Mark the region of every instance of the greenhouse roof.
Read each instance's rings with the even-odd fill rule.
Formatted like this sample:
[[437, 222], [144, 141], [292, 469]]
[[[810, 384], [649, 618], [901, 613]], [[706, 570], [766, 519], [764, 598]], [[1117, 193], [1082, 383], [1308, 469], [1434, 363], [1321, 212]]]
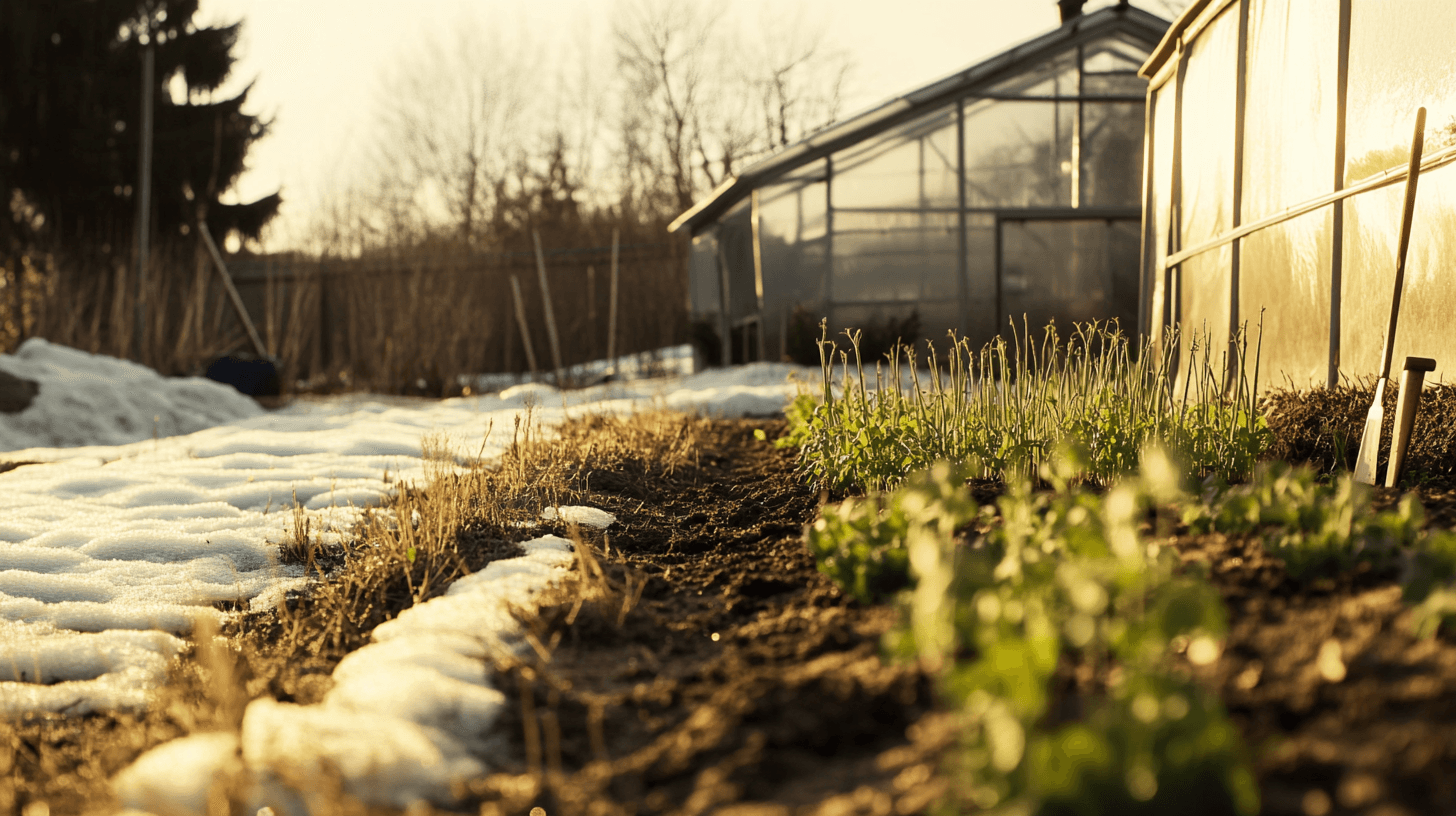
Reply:
[[671, 233], [687, 227], [692, 233], [748, 196], [754, 188], [812, 161], [817, 160], [954, 99], [1025, 72], [1071, 46], [1112, 33], [1126, 33], [1149, 44], [1150, 48], [1161, 40], [1169, 25], [1167, 20], [1122, 3], [1074, 18], [1055, 30], [1022, 43], [995, 56], [825, 128], [803, 140], [756, 163], [728, 180], [668, 225]]
[[1141, 75], [1151, 80], [1155, 75], [1176, 51], [1178, 39], [1182, 38], [1186, 41], [1193, 39], [1202, 28], [1229, 4], [1233, 0], [1194, 0], [1167, 30], [1158, 45], [1153, 51], [1141, 71]]

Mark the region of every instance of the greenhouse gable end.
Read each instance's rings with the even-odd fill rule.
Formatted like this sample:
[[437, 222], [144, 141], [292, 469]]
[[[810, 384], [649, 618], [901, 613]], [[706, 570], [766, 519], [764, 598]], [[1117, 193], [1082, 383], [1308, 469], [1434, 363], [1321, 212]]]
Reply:
[[1130, 331], [1137, 319], [1144, 114], [1147, 82], [1137, 72], [1167, 30], [1167, 21], [1123, 4], [1072, 18], [1047, 34], [835, 125], [753, 165], [680, 216], [670, 228], [690, 232], [689, 290], [697, 344], [711, 363], [783, 358], [816, 361], [820, 318], [831, 330], [860, 329], [890, 338], [942, 340], [948, 330], [979, 344], [1000, 334], [1009, 323], [1068, 327], [1072, 321], [1116, 318]]

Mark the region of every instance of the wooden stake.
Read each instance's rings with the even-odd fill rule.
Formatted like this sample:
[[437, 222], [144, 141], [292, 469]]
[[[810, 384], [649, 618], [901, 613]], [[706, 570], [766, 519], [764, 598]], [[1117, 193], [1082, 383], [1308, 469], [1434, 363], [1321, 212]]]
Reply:
[[614, 228], [612, 249], [609, 307], [608, 347], [608, 357], [611, 361], [612, 373], [617, 374], [616, 347], [617, 319], [618, 315], [619, 247], [619, 231]]
[[534, 376], [538, 370], [536, 358], [529, 334], [523, 300], [518, 279], [515, 275], [511, 275], [511, 282], [515, 306], [516, 319], [526, 354], [530, 371]]
[[553, 362], [556, 372], [556, 379], [558, 387], [562, 384], [564, 375], [553, 306], [544, 261], [544, 257], [538, 232], [533, 230], [533, 240], [535, 249], [540, 286], [542, 293], [547, 329], [553, 357]]
[[596, 352], [595, 342], [598, 338], [596, 331], [597, 312], [595, 298], [596, 286], [595, 279], [596, 275], [594, 266], [589, 265], [587, 269], [587, 308], [588, 330], [588, 352], [594, 356]]
[[243, 325], [256, 353], [260, 359], [269, 359], [270, 357], [238, 292], [215, 243], [205, 220], [199, 220], [199, 230], [205, 246], [211, 256], [226, 293], [240, 321]]

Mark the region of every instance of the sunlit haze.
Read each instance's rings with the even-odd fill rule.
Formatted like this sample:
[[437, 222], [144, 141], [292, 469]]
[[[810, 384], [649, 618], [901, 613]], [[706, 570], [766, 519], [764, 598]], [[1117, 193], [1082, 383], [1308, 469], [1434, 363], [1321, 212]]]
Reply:
[[[371, 131], [377, 124], [380, 80], [435, 38], [444, 38], [459, 25], [480, 22], [540, 44], [544, 65], [567, 72], [586, 59], [606, 74], [614, 68], [611, 3], [585, 0], [534, 0], [530, 3], [436, 0], [413, 5], [389, 0], [202, 0], [199, 22], [214, 25], [243, 19], [244, 27], [229, 93], [254, 81], [246, 111], [274, 118], [271, 134], [249, 153], [249, 168], [232, 193], [245, 201], [282, 189], [284, 208], [266, 238], [269, 250], [283, 247], [319, 201], [348, 187], [367, 154]], [[842, 113], [852, 113], [974, 63], [1058, 25], [1057, 6], [1052, 0], [906, 0], [893, 4], [869, 0], [797, 0], [785, 3], [729, 6], [730, 10], [792, 26], [823, 27], [827, 46], [843, 52], [853, 64], [844, 89]], [[1163, 16], [1186, 3], [1149, 0], [1136, 4]], [[1111, 4], [1110, 0], [1091, 0], [1088, 12]]]

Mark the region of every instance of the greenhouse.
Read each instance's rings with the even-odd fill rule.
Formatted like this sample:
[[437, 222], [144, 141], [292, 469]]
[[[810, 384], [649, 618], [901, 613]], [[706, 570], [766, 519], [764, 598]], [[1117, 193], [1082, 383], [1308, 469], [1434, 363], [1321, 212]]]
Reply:
[[1456, 149], [1451, 146], [1456, 124], [1456, 4], [1448, 0], [1197, 0], [1176, 22], [1143, 69], [1150, 91], [1141, 324], [1155, 336], [1176, 325], [1182, 338], [1207, 333], [1216, 347], [1245, 324], [1259, 342], [1263, 385], [1331, 385], [1375, 375], [1390, 316], [1404, 191], [1417, 110], [1429, 109], [1394, 355], [1397, 369], [1407, 354], [1437, 359], [1436, 379], [1456, 358], [1456, 334], [1448, 328], [1456, 303], [1456, 283], [1449, 260], [1456, 248]]
[[830, 127], [753, 165], [680, 216], [669, 228], [689, 231], [692, 239], [688, 276], [695, 340], [709, 363], [790, 358], [813, 361], [819, 321], [826, 318], [833, 332], [852, 327], [880, 337], [940, 340], [951, 330], [980, 344], [1014, 323], [1034, 326], [1115, 317], [1130, 331], [1137, 321], [1143, 145], [1147, 83], [1137, 72], [1168, 29], [1169, 22], [1123, 3], [1082, 15], [1079, 1], [1067, 0], [1059, 29]]

